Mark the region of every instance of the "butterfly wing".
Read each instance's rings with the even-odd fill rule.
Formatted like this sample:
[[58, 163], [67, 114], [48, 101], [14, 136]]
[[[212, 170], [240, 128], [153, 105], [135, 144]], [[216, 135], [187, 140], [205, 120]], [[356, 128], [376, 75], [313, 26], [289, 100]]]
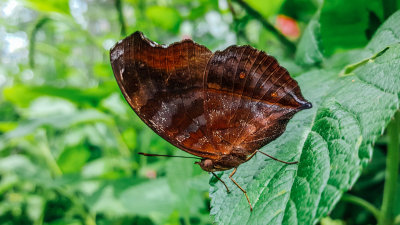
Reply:
[[211, 142], [223, 151], [229, 151], [236, 148], [243, 150], [248, 154], [260, 148], [280, 136], [284, 131], [288, 122], [297, 111], [311, 107], [311, 103], [305, 100], [296, 81], [292, 79], [286, 69], [280, 66], [274, 57], [248, 46], [232, 46], [222, 51], [215, 52], [207, 65], [204, 84], [205, 92], [205, 113], [208, 126], [206, 132]]
[[136, 32], [119, 43], [111, 49], [110, 56], [113, 71], [119, 86], [126, 100], [141, 119], [158, 134], [173, 145], [191, 154], [205, 158], [211, 158], [215, 157], [214, 148], [205, 135], [206, 123], [204, 116], [204, 102], [203, 83], [204, 71], [212, 53], [205, 47], [195, 43], [189, 39], [167, 46], [158, 45], [148, 39], [140, 32]]

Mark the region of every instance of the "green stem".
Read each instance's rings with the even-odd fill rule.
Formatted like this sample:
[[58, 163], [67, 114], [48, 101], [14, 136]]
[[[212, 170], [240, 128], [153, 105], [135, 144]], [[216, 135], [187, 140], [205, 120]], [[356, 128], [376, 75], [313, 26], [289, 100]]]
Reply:
[[239, 19], [237, 14], [231, 2], [231, 0], [228, 0], [227, 3], [228, 3], [228, 7], [232, 15], [233, 20], [233, 24], [236, 35], [237, 41], [239, 45], [239, 42], [240, 38], [243, 38], [246, 43], [249, 44], [250, 42], [250, 41], [246, 35], [246, 34], [243, 29], [239, 29], [241, 28], [239, 27], [241, 23], [240, 19]]
[[398, 112], [394, 115], [394, 119], [389, 124], [387, 130], [389, 139], [387, 156], [386, 159], [386, 165], [385, 180], [383, 198], [381, 210], [381, 216], [377, 224], [384, 225], [389, 225], [394, 223], [394, 218], [395, 216], [393, 210], [396, 200], [397, 185], [399, 165], [400, 159], [399, 142], [400, 122], [400, 113]]
[[397, 0], [383, 0], [384, 17], [386, 19], [392, 15], [397, 9]]
[[35, 51], [36, 37], [37, 33], [46, 23], [50, 21], [51, 20], [47, 17], [41, 17], [35, 25], [32, 31], [30, 36], [29, 47], [29, 64], [31, 68], [34, 68], [35, 64], [35, 60], [34, 55], [35, 57]]
[[345, 66], [344, 68], [339, 74], [340, 77], [349, 76], [355, 75], [353, 74], [354, 70], [374, 60], [378, 57], [384, 54], [391, 46], [387, 46], [387, 47], [383, 49], [377, 53], [373, 55], [358, 62]]
[[112, 132], [117, 140], [118, 144], [119, 144], [120, 148], [117, 149], [119, 150], [121, 155], [125, 157], [130, 157], [131, 155], [131, 153], [128, 146], [126, 144], [123, 138], [121, 133], [118, 128], [116, 124], [114, 122], [109, 126]]
[[240, 5], [245, 9], [247, 13], [260, 22], [264, 27], [264, 28], [268, 30], [277, 37], [279, 41], [283, 44], [293, 53], [295, 52], [296, 48], [295, 44], [289, 40], [279, 31], [270, 23], [257, 11], [247, 4], [245, 1], [241, 0], [233, 0], [236, 2]]
[[39, 149], [40, 149], [45, 160], [54, 177], [57, 177], [62, 175], [62, 171], [58, 165], [56, 160], [53, 155], [50, 149], [48, 140], [46, 132], [43, 132], [42, 135], [42, 141], [40, 145], [39, 144]]
[[362, 207], [373, 214], [377, 221], [380, 217], [380, 211], [373, 205], [367, 201], [359, 197], [348, 194], [344, 194], [342, 198], [342, 200], [348, 202], [358, 205]]
[[118, 13], [118, 18], [121, 28], [121, 35], [125, 37], [126, 35], [126, 25], [123, 13], [123, 4], [122, 0], [115, 0], [115, 6]]
[[191, 225], [189, 216], [187, 215], [189, 214], [185, 214], [183, 220], [184, 218], [185, 225]]

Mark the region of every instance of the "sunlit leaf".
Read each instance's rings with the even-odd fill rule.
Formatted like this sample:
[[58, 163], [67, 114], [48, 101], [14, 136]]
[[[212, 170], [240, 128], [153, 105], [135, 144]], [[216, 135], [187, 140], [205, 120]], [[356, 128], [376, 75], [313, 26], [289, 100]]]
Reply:
[[46, 13], [51, 13], [55, 12], [58, 13], [69, 14], [69, 0], [43, 0], [39, 1], [33, 0], [25, 0], [26, 4], [36, 10]]
[[255, 9], [259, 12], [266, 18], [270, 17], [268, 16], [276, 15], [284, 2], [284, 0], [269, 0], [268, 2], [256, 0], [245, 0], [251, 7]]
[[16, 122], [0, 122], [0, 132], [6, 132], [11, 130], [17, 127], [18, 125], [18, 123]]
[[179, 13], [176, 9], [168, 7], [158, 6], [152, 6], [146, 9], [146, 16], [155, 24], [153, 25], [159, 26], [164, 29], [169, 31], [176, 32], [179, 30], [180, 22], [181, 24], [182, 19]]
[[83, 90], [75, 88], [59, 88], [51, 86], [38, 86], [14, 85], [14, 86], [6, 88], [2, 91], [6, 100], [10, 101], [15, 104], [22, 107], [26, 107], [35, 99], [40, 96], [51, 96], [64, 98], [79, 104], [85, 104], [96, 105], [105, 97], [109, 94], [109, 90], [107, 88], [103, 89], [96, 88]]
[[130, 149], [135, 149], [137, 144], [137, 134], [135, 130], [136, 129], [126, 129], [122, 134], [122, 136], [125, 142], [129, 148]]
[[58, 158], [57, 163], [63, 173], [74, 173], [79, 172], [81, 168], [85, 165], [90, 156], [90, 151], [84, 146], [75, 146], [77, 147], [73, 147], [65, 149], [64, 150]]

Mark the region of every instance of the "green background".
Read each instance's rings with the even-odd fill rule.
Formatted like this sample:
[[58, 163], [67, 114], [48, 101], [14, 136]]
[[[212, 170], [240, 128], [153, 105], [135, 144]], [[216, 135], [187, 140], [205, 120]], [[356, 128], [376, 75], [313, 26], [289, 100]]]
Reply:
[[[323, 1], [319, 0], [222, 0], [216, 1], [194, 0], [36, 0], [5, 0], [0, 3], [0, 224], [214, 224], [377, 224], [400, 224], [400, 195], [398, 142], [400, 127], [398, 119], [392, 120], [399, 108], [400, 84], [400, 12], [396, 12], [400, 5], [400, 1], [388, 0]], [[224, 49], [232, 44], [250, 45], [276, 57], [298, 82], [306, 98], [313, 103], [314, 108], [300, 113], [289, 123], [287, 132], [262, 150], [285, 160], [301, 160], [298, 165], [284, 165], [259, 155], [239, 168], [234, 177], [248, 192], [255, 209], [251, 214], [244, 195], [228, 180], [229, 171], [219, 174], [233, 191], [228, 195], [221, 183], [194, 164], [192, 159], [138, 156], [138, 152], [175, 155], [187, 155], [156, 135], [136, 116], [122, 96], [113, 75], [109, 61], [109, 49], [118, 41], [137, 30], [141, 31], [150, 39], [162, 44], [169, 44], [188, 37], [214, 51]], [[299, 30], [299, 37], [289, 37], [280, 33], [277, 21], [284, 15], [292, 18]]]

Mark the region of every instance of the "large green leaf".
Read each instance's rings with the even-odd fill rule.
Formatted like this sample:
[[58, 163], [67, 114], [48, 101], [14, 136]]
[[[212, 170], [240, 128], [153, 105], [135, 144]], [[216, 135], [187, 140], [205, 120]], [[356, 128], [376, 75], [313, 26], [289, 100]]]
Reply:
[[367, 42], [366, 31], [368, 27], [368, 19], [367, 0], [354, 0], [352, 1], [340, 0], [338, 1], [325, 1], [322, 7], [320, 16], [321, 30], [321, 37], [323, 46], [326, 54], [330, 55], [338, 49], [345, 49], [363, 47]]
[[[371, 55], [371, 59], [359, 64], [346, 76], [339, 76], [339, 70], [312, 70], [297, 77], [299, 83], [306, 98], [313, 103], [313, 108], [299, 113], [289, 122], [286, 132], [279, 138], [261, 150], [284, 160], [289, 161], [300, 160], [298, 165], [287, 165], [272, 160], [261, 155], [256, 155], [251, 161], [240, 166], [234, 177], [239, 184], [247, 191], [254, 208], [251, 213], [244, 194], [229, 181], [228, 175], [231, 171], [224, 172], [222, 178], [226, 182], [232, 191], [229, 195], [220, 182], [213, 182], [210, 191], [212, 208], [211, 212], [219, 224], [314, 224], [322, 217], [327, 215], [340, 198], [342, 193], [352, 187], [359, 176], [362, 169], [372, 157], [372, 146], [377, 137], [379, 137], [399, 106], [400, 82], [400, 44], [396, 44], [399, 40], [395, 38], [383, 43], [390, 48], [372, 47], [370, 43], [366, 49], [369, 53], [372, 49], [381, 49]], [[399, 26], [390, 19], [382, 27], [371, 42], [379, 44], [380, 33], [389, 30], [394, 33], [399, 32]], [[399, 12], [391, 18], [397, 18], [400, 14]]]

